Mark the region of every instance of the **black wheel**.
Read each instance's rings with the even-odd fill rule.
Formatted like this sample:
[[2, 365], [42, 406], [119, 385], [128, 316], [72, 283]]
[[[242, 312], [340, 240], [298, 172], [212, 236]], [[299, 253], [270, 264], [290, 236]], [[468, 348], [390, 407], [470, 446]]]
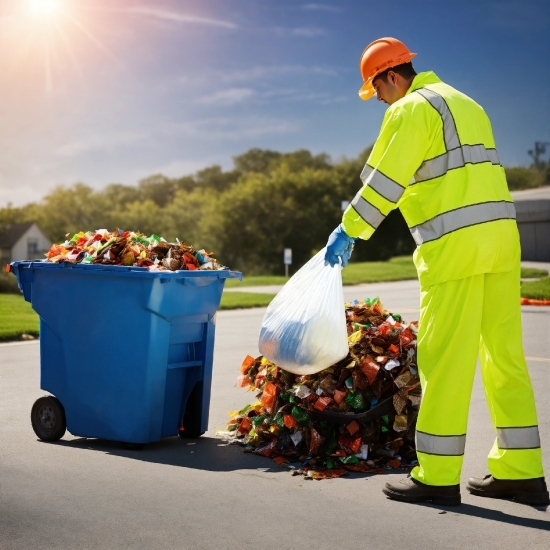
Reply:
[[200, 414], [202, 406], [202, 382], [196, 383], [187, 400], [185, 412], [182, 423], [178, 433], [181, 438], [198, 438], [206, 432], [200, 430]]
[[63, 406], [59, 400], [51, 395], [39, 398], [34, 404], [31, 413], [31, 421], [34, 432], [42, 441], [57, 441], [63, 436], [66, 430], [66, 423], [65, 412]]

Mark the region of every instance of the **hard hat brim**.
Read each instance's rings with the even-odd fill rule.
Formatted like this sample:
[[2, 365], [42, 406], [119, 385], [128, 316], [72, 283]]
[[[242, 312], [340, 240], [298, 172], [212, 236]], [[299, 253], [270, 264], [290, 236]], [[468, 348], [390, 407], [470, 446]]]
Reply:
[[375, 90], [372, 84], [372, 80], [368, 80], [370, 81], [365, 82], [358, 92], [358, 94], [361, 99], [365, 101], [371, 99], [375, 94]]

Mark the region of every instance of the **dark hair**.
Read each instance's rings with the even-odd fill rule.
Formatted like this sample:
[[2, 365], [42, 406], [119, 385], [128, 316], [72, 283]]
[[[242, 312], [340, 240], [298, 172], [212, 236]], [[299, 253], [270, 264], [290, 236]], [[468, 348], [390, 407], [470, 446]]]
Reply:
[[407, 79], [413, 78], [417, 74], [413, 67], [412, 62], [407, 62], [387, 69], [377, 75], [373, 80], [380, 78], [385, 82], [387, 82], [388, 71], [392, 71]]

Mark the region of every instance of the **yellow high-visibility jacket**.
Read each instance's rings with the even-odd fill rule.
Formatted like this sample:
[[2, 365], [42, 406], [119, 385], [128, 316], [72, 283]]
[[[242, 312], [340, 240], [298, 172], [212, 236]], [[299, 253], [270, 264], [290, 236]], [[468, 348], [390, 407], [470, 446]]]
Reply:
[[368, 239], [392, 209], [399, 207], [417, 244], [414, 260], [422, 287], [483, 273], [510, 271], [518, 266], [520, 255], [519, 235], [515, 219], [515, 210], [507, 185], [504, 170], [499, 161], [490, 122], [484, 110], [470, 98], [443, 82], [432, 72], [423, 72], [415, 77], [406, 95], [387, 109], [378, 138], [361, 175], [364, 185], [343, 214], [342, 225], [348, 236]]

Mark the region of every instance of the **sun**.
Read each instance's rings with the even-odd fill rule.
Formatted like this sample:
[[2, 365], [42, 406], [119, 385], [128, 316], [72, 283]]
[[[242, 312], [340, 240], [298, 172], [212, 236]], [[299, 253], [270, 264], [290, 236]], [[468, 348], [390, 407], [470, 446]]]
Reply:
[[48, 14], [52, 13], [56, 11], [60, 8], [60, 0], [28, 0], [28, 7], [30, 12], [34, 14]]
[[95, 48], [100, 50], [126, 70], [124, 65], [96, 35], [94, 26], [97, 18], [93, 17], [93, 8], [89, 10], [82, 4], [93, 4], [98, 0], [82, 0], [77, 2], [68, 0], [0, 0], [2, 6], [9, 1], [11, 10], [0, 8], [0, 75], [3, 77], [9, 70], [15, 84], [20, 78], [22, 83], [25, 79], [44, 78], [45, 93], [55, 92], [55, 81], [58, 75], [72, 68], [77, 76], [82, 78], [85, 67], [80, 55], [87, 42], [92, 42]]

